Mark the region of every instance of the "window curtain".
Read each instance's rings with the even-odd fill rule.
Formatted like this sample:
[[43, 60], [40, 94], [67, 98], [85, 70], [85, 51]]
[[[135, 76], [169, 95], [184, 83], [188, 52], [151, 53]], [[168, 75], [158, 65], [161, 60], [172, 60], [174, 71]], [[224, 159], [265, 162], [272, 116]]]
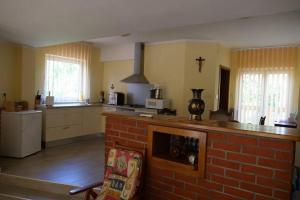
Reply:
[[[45, 52], [45, 73], [44, 92], [46, 96], [49, 93], [55, 97], [55, 103], [76, 102], [82, 102], [90, 98], [90, 70], [89, 70], [91, 61], [92, 45], [83, 41], [78, 43], [74, 43], [52, 46], [47, 48]], [[56, 75], [54, 75], [54, 66], [56, 69]], [[59, 68], [59, 73], [57, 73], [57, 68]], [[71, 72], [74, 75], [70, 75]]]
[[232, 54], [232, 66], [237, 69], [237, 79], [235, 108], [236, 112], [237, 120], [243, 123], [249, 123], [258, 124], [261, 116], [266, 116], [265, 125], [273, 125], [275, 120], [280, 120], [287, 119], [291, 111], [293, 87], [294, 67], [295, 69], [297, 58], [296, 59], [297, 51], [297, 47], [280, 47], [278, 48], [249, 49], [234, 51]]

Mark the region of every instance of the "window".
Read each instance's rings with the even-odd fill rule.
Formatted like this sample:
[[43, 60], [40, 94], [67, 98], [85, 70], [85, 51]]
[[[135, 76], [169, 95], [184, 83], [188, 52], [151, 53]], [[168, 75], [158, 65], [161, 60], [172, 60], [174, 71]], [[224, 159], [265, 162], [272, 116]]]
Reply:
[[84, 101], [85, 97], [87, 81], [86, 75], [87, 71], [85, 66], [86, 64], [84, 60], [58, 56], [54, 55], [46, 54], [46, 58], [45, 63], [46, 66], [45, 71], [45, 94], [51, 93], [55, 98], [55, 103], [71, 103], [80, 102]]
[[291, 102], [290, 95], [291, 97], [292, 79], [292, 74], [290, 70], [276, 70], [258, 71], [252, 70], [254, 71], [240, 71], [239, 83], [238, 120], [244, 123], [251, 123], [258, 124], [259, 120], [261, 116], [266, 116], [265, 125], [273, 125], [275, 120], [286, 119], [289, 117]]
[[287, 120], [293, 110], [294, 100], [292, 97], [293, 93], [297, 89], [293, 84], [295, 75], [294, 70], [297, 63], [297, 56], [298, 48], [292, 46], [290, 47], [273, 47], [259, 48], [241, 49], [232, 51], [231, 59], [231, 63], [234, 68], [238, 70], [236, 93], [236, 101], [235, 109], [237, 118], [240, 122], [258, 124], [261, 116], [266, 116], [265, 125], [274, 125], [274, 121], [281, 120]]

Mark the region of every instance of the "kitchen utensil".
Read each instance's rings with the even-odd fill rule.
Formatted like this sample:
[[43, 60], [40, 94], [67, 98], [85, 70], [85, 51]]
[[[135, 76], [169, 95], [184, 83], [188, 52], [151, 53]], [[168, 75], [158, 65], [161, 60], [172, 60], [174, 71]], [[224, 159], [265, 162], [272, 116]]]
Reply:
[[46, 96], [46, 106], [50, 107], [54, 105], [54, 96], [50, 96], [50, 90], [48, 96]]
[[150, 98], [155, 99], [162, 99], [162, 89], [158, 88], [153, 88], [155, 89], [151, 89], [150, 92]]
[[102, 92], [101, 90], [99, 100], [100, 103], [104, 103], [105, 101], [105, 97], [104, 99], [105, 94], [103, 90]]

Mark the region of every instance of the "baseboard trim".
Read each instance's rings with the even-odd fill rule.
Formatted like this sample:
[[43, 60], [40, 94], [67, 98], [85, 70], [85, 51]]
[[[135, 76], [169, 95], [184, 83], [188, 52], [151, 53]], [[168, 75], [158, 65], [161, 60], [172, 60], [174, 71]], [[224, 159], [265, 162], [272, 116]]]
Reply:
[[104, 137], [104, 133], [96, 133], [92, 134], [81, 136], [70, 138], [69, 138], [58, 140], [47, 142], [42, 142], [42, 147], [44, 148], [53, 147], [61, 145], [69, 144], [86, 140], [97, 138], [102, 138]]

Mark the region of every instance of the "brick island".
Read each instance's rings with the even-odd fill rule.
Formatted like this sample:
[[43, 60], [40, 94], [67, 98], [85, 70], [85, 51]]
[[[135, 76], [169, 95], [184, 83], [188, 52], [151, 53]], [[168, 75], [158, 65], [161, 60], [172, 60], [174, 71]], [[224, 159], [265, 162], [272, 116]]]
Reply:
[[[106, 118], [105, 147], [106, 157], [108, 151], [115, 143], [147, 149], [146, 168], [144, 188], [144, 199], [167, 200], [193, 199], [208, 200], [237, 200], [241, 199], [262, 200], [290, 200], [292, 189], [292, 180], [295, 151], [295, 142], [300, 140], [300, 135], [297, 129], [289, 129], [277, 127], [261, 126], [231, 122], [209, 121], [191, 121], [184, 117], [164, 116], [159, 115], [152, 118], [139, 117], [137, 113], [131, 112], [112, 112], [104, 114]], [[197, 140], [198, 164], [192, 166], [185, 160], [176, 159], [167, 155], [170, 144], [170, 139], [174, 136], [178, 138], [188, 136]]]

